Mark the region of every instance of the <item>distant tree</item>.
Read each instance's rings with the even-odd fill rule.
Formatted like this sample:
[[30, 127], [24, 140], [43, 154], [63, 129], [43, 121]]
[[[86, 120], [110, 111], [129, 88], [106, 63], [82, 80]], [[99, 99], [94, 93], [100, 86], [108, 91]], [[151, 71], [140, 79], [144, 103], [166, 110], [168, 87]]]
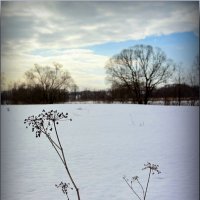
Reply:
[[195, 58], [191, 67], [188, 74], [189, 83], [193, 89], [191, 103], [193, 106], [195, 103], [196, 99], [199, 98], [199, 94], [198, 97], [196, 97], [196, 94], [199, 93], [199, 72], [200, 66], [199, 62], [199, 58], [198, 54]]
[[[40, 85], [31, 86], [33, 85], [28, 85], [24, 82], [15, 82], [11, 88], [11, 89], [7, 91], [2, 95], [4, 102], [8, 102], [16, 104], [39, 104], [44, 103], [44, 97], [43, 90]], [[64, 90], [65, 89], [61, 89], [59, 90], [52, 90], [51, 92], [53, 93], [54, 97], [53, 101], [56, 102], [65, 102], [67, 101], [69, 97], [69, 93]], [[50, 98], [53, 95], [49, 95]]]
[[199, 56], [197, 55], [194, 60], [192, 65], [188, 74], [189, 81], [191, 85], [192, 86], [196, 86], [194, 85], [198, 86], [199, 84], [199, 67], [200, 69], [199, 60]]
[[180, 106], [181, 104], [181, 99], [183, 90], [182, 92], [181, 88], [182, 90], [182, 83], [183, 85], [185, 80], [184, 73], [182, 66], [182, 63], [181, 63], [176, 66], [176, 70], [174, 74], [175, 80], [175, 86], [176, 84], [175, 90], [176, 96], [178, 100], [178, 105]]
[[136, 97], [136, 101], [140, 104], [142, 103], [147, 104], [150, 97], [154, 89], [159, 85], [166, 82], [172, 74], [173, 69], [174, 65], [172, 61], [168, 59], [163, 51], [159, 48], [154, 48], [149, 45], [137, 45], [130, 48], [122, 50], [119, 54], [117, 54], [110, 58], [106, 65], [107, 80], [113, 84], [124, 85], [126, 86], [129, 92], [132, 96], [133, 102]]
[[26, 72], [25, 75], [28, 84], [32, 87], [39, 87], [42, 89], [43, 95], [43, 103], [54, 103], [56, 98], [57, 93], [61, 90], [68, 90], [72, 84], [74, 86], [74, 82], [69, 72], [65, 70], [64, 72], [62, 69], [62, 65], [55, 63], [54, 62], [53, 67], [48, 66], [44, 66], [44, 67], [37, 64], [35, 64], [34, 68], [31, 69]]
[[6, 77], [4, 72], [1, 72], [0, 77], [0, 86], [1, 92], [5, 91], [6, 89]]
[[0, 88], [1, 92], [1, 104], [2, 104], [6, 103], [7, 99], [7, 96], [5, 92], [5, 76], [3, 72], [2, 72], [0, 76], [0, 86], [1, 90]]
[[71, 99], [69, 100], [74, 101], [76, 101], [78, 97], [77, 94], [79, 89], [77, 85], [76, 84], [72, 84], [71, 89]]
[[122, 85], [114, 84], [116, 85], [112, 85], [111, 88], [111, 92], [113, 100], [114, 102], [114, 100], [122, 103], [128, 102], [131, 97], [127, 88], [126, 85]]

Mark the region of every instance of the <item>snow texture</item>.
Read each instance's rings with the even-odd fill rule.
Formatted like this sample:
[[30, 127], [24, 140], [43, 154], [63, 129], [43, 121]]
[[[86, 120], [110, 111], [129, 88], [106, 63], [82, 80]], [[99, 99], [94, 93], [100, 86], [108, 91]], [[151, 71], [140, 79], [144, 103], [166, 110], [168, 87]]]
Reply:
[[[26, 129], [23, 120], [31, 115], [38, 115], [44, 109], [48, 111], [52, 109], [61, 112], [68, 112], [72, 122], [68, 121], [61, 122], [58, 126], [58, 130], [69, 167], [76, 183], [80, 190], [81, 200], [132, 200], [137, 199], [128, 187], [122, 177], [125, 175], [128, 178], [138, 175], [142, 184], [146, 183], [148, 175], [148, 171], [141, 171], [147, 161], [159, 165], [159, 169], [162, 173], [151, 177], [147, 196], [147, 200], [199, 200], [199, 107], [179, 106], [169, 106], [101, 104], [64, 104], [60, 105], [19, 105], [1, 106], [1, 200], [58, 200], [67, 199], [61, 191], [54, 186], [62, 181], [67, 182], [70, 181], [55, 151], [44, 135], [39, 138], [35, 138], [35, 134], [31, 132], [31, 129]], [[77, 199], [74, 191], [70, 191], [70, 200]]]

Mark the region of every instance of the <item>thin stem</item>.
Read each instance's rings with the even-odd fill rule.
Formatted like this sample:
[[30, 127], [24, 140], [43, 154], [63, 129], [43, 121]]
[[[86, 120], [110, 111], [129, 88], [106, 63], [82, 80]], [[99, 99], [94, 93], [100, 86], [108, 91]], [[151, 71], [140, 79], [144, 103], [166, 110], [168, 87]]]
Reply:
[[141, 200], [141, 199], [138, 194], [134, 191], [133, 187], [129, 184], [127, 180], [124, 178], [125, 181], [129, 187], [137, 197]]
[[60, 146], [57, 144], [55, 144], [57, 143], [53, 141], [55, 140], [51, 140], [53, 139], [46, 133], [45, 133], [47, 137], [50, 141], [52, 143], [59, 149], [61, 150]]
[[49, 136], [47, 136], [47, 137], [56, 151], [61, 160], [64, 165], [65, 165], [64, 161], [59, 152], [54, 144], [55, 143], [51, 143], [53, 142], [51, 141]]
[[148, 179], [145, 192], [144, 199], [145, 200], [146, 198], [147, 191], [150, 178], [151, 174], [151, 167], [150, 169]]
[[64, 162], [64, 165], [68, 174], [73, 185], [75, 189], [77, 194], [78, 200], [80, 200], [79, 190], [76, 185], [72, 177], [67, 165], [65, 157], [61, 143], [58, 135], [55, 122], [55, 117], [53, 121], [53, 122], [56, 135], [60, 148]]
[[[40, 127], [39, 129], [40, 131], [44, 133], [49, 140], [52, 145], [56, 151], [61, 160], [63, 164], [65, 164], [63, 159], [57, 149], [58, 147], [61, 151], [61, 149], [51, 138], [47, 133], [44, 127], [44, 125], [41, 127], [43, 127], [43, 131]], [[41, 126], [37, 126], [39, 127]]]
[[138, 184], [140, 185], [143, 192], [143, 198], [145, 194], [144, 192], [144, 189], [142, 185], [138, 179], [137, 180]]
[[52, 143], [58, 148], [60, 149], [60, 146], [50, 137], [45, 129], [43, 124], [42, 123], [43, 130], [39, 127], [41, 126], [38, 126], [40, 131], [44, 133], [50, 141]]

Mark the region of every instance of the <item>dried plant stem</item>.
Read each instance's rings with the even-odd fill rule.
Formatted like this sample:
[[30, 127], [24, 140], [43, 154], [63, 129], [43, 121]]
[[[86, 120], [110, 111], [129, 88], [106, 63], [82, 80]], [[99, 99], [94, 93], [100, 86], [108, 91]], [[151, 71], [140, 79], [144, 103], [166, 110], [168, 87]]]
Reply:
[[[50, 139], [49, 136], [47, 136], [52, 145], [56, 151], [61, 160], [63, 164], [65, 164], [63, 159], [58, 150], [54, 144]], [[60, 149], [60, 148], [59, 147], [59, 149]]]
[[143, 198], [145, 195], [144, 188], [143, 187], [139, 180], [137, 179], [138, 184], [140, 185], [143, 192]]
[[39, 128], [41, 132], [43, 132], [49, 140], [52, 145], [56, 151], [62, 162], [64, 165], [64, 161], [59, 152], [58, 149], [61, 150], [61, 147], [53, 140], [52, 139], [47, 133], [45, 130], [44, 125], [41, 127], [43, 127], [43, 131], [41, 128]]
[[[69, 200], [68, 193], [68, 188], [71, 189], [75, 189], [76, 191], [78, 200], [80, 200], [80, 197], [79, 190], [74, 181], [69, 170], [65, 157], [61, 142], [60, 141], [56, 126], [62, 118], [67, 120], [68, 117], [68, 113], [64, 114], [63, 112], [61, 113], [57, 112], [57, 110], [53, 111], [54, 110], [47, 112], [43, 109], [42, 113], [37, 116], [33, 115], [24, 120], [24, 124], [26, 124], [26, 129], [29, 126], [33, 127], [32, 128], [32, 132], [36, 132], [36, 138], [40, 137], [41, 134], [44, 134], [46, 136], [58, 155], [64, 166], [66, 170], [72, 184], [73, 184], [73, 188], [69, 187], [69, 184], [61, 182], [59, 185], [55, 185], [58, 189], [58, 187], [61, 187], [64, 194], [66, 194], [68, 200]], [[55, 139], [51, 137], [51, 132], [52, 134], [53, 128], [55, 133], [56, 137]], [[71, 119], [68, 119], [69, 120], [71, 121]]]
[[[60, 147], [60, 150], [62, 154], [62, 159], [61, 159], [65, 167], [65, 168], [70, 179], [75, 189], [77, 194], [78, 200], [80, 200], [80, 197], [79, 190], [74, 181], [72, 177], [68, 167], [67, 164], [64, 153], [60, 140], [58, 134], [56, 127], [55, 120], [53, 120], [54, 129], [56, 134], [57, 139]], [[60, 157], [61, 158], [60, 154], [58, 152], [57, 150], [57, 152]]]
[[54, 145], [59, 149], [61, 150], [59, 145], [57, 143], [56, 145], [56, 141], [55, 143], [51, 138], [52, 137], [48, 137], [50, 136], [46, 134], [47, 137], [52, 144], [53, 145]]
[[146, 199], [146, 196], [148, 187], [151, 174], [151, 170], [153, 169], [149, 168], [150, 169], [147, 183], [145, 192], [144, 196], [144, 200]]
[[[159, 165], [153, 164], [150, 163], [150, 162], [146, 162], [148, 163], [143, 165], [146, 166], [141, 170], [149, 169], [148, 179], [147, 181], [145, 191], [143, 185], [140, 183], [139, 178], [140, 177], [136, 176], [132, 177], [131, 181], [130, 182], [129, 184], [129, 180], [124, 176], [123, 178], [129, 187], [137, 197], [141, 200], [143, 199], [144, 200], [146, 200], [147, 192], [148, 188], [151, 175], [151, 174], [155, 174], [155, 172], [159, 174], [162, 172], [158, 170]], [[133, 183], [134, 181], [138, 181], [137, 182], [140, 186], [142, 190], [143, 194], [143, 195], [142, 199], [140, 197], [134, 190], [133, 187]]]
[[125, 181], [129, 187], [137, 197], [141, 200], [142, 200], [138, 194], [137, 194], [133, 188], [128, 182], [124, 177], [124, 179]]

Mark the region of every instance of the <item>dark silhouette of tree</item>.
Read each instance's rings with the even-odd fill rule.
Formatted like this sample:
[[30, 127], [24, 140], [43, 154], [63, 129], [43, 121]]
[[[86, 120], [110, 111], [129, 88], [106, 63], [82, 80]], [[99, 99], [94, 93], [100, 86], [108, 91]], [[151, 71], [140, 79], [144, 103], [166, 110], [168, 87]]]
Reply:
[[[1, 94], [3, 102], [9, 102], [15, 104], [38, 104], [45, 103], [44, 96], [43, 88], [39, 85], [28, 85], [25, 83], [20, 83], [18, 82], [14, 83], [11, 90], [7, 91]], [[55, 89], [51, 89], [53, 90], [49, 91], [49, 102], [47, 103], [56, 102], [65, 102], [69, 100], [69, 92], [64, 89], [59, 89], [61, 90]]]
[[107, 80], [113, 84], [122, 85], [126, 86], [129, 92], [132, 96], [132, 100], [136, 99], [139, 104], [147, 104], [150, 97], [154, 89], [159, 85], [163, 83], [166, 83], [172, 74], [174, 67], [172, 60], [168, 59], [164, 52], [159, 48], [154, 48], [149, 45], [137, 45], [123, 50], [119, 53], [110, 58], [106, 65]]
[[197, 89], [199, 94], [199, 71], [200, 66], [199, 61], [199, 55], [196, 55], [190, 70], [188, 74], [189, 83], [193, 89], [192, 94], [191, 100], [191, 104], [194, 105], [196, 100], [197, 99], [199, 99], [199, 95], [198, 94], [198, 98], [196, 98]]
[[111, 90], [112, 99], [119, 102], [123, 103], [128, 102], [130, 98], [132, 98], [134, 97], [130, 95], [128, 90], [126, 86], [124, 85], [120, 85], [114, 84], [116, 85], [112, 85]]
[[5, 84], [6, 80], [5, 79], [5, 75], [2, 71], [0, 77], [0, 82], [1, 86], [0, 84], [1, 87], [1, 91], [5, 91], [5, 86], [6, 82]]
[[54, 103], [56, 99], [57, 93], [58, 95], [59, 90], [67, 90], [71, 87], [70, 86], [74, 85], [74, 82], [69, 72], [65, 70], [64, 72], [62, 69], [62, 65], [55, 63], [54, 62], [53, 67], [47, 66], [44, 67], [37, 64], [35, 64], [34, 68], [31, 69], [25, 73], [26, 79], [28, 84], [32, 87], [39, 87], [42, 89], [43, 99], [43, 103]]
[[70, 100], [72, 101], [76, 101], [78, 98], [78, 94], [77, 96], [79, 88], [78, 87], [76, 84], [73, 84], [71, 87], [71, 96]]
[[178, 105], [180, 106], [181, 104], [181, 100], [183, 95], [182, 94], [183, 91], [182, 90], [183, 87], [182, 86], [184, 83], [185, 79], [183, 71], [182, 65], [181, 63], [176, 66], [176, 71], [174, 75], [175, 79], [175, 85], [176, 85], [175, 89], [176, 97], [178, 101]]

